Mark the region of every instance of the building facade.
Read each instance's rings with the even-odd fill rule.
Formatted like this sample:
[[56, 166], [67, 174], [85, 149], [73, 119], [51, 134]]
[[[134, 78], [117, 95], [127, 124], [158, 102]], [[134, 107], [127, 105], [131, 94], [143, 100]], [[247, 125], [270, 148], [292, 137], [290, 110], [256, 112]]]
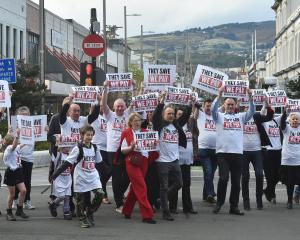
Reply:
[[266, 73], [267, 77], [277, 76], [279, 88], [284, 88], [287, 81], [291, 80], [295, 80], [299, 78], [300, 68], [300, 0], [276, 0], [272, 8], [276, 14], [276, 30], [275, 45], [267, 55], [266, 58]]

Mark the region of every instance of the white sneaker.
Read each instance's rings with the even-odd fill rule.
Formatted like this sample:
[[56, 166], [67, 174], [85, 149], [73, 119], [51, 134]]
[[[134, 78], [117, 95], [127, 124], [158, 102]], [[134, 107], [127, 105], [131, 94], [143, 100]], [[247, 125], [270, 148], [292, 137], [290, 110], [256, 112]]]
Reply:
[[31, 202], [30, 201], [26, 201], [25, 203], [24, 201], [24, 209], [30, 210], [34, 210], [35, 208], [35, 206], [31, 205]]
[[17, 201], [19, 200], [13, 200], [12, 209], [17, 209]]
[[115, 209], [116, 211], [117, 212], [121, 214], [122, 214], [122, 212], [123, 206], [121, 206]]

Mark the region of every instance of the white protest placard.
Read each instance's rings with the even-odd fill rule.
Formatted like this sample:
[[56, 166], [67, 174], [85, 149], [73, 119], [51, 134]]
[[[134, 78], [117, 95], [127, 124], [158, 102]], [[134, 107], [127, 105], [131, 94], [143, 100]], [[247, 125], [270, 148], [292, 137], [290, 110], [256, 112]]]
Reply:
[[136, 150], [140, 152], [143, 151], [157, 151], [159, 148], [159, 139], [158, 132], [156, 131], [150, 131], [146, 132], [142, 132], [136, 133], [134, 134], [134, 138], [135, 142]]
[[36, 142], [41, 141], [47, 141], [47, 133], [46, 129], [47, 123], [47, 116], [45, 115], [34, 115], [36, 116], [32, 116], [33, 120], [34, 131], [35, 139]]
[[33, 124], [34, 122], [32, 117], [31, 116], [17, 115], [17, 118], [18, 126], [20, 130], [20, 143], [23, 144], [27, 144], [31, 145], [34, 144], [35, 140], [34, 129]]
[[9, 89], [8, 82], [4, 80], [0, 80], [0, 107], [10, 108], [11, 106], [11, 97], [9, 93]]
[[222, 72], [207, 66], [199, 65], [198, 64], [197, 68], [192, 84], [193, 87], [200, 89], [212, 94], [218, 95], [218, 90], [222, 85], [223, 80], [228, 80], [228, 75]]
[[249, 106], [249, 98], [247, 97], [243, 97], [238, 99], [239, 101], [239, 105], [242, 106]]
[[97, 86], [75, 86], [77, 87], [72, 87], [72, 89], [74, 96], [73, 102], [76, 103], [85, 103], [89, 104], [93, 103], [97, 103], [97, 96], [99, 89]]
[[227, 97], [240, 98], [244, 97], [244, 98], [248, 96], [248, 91], [247, 91], [249, 84], [249, 82], [245, 80], [224, 80], [223, 83], [224, 88], [222, 97]]
[[76, 137], [67, 136], [58, 134], [56, 135], [56, 139], [58, 147], [73, 147], [77, 144], [78, 140], [78, 138]]
[[254, 105], [263, 105], [264, 100], [266, 96], [266, 90], [264, 89], [252, 89], [252, 96]]
[[173, 86], [173, 85], [176, 80], [176, 65], [153, 65], [145, 64], [144, 67], [144, 88], [147, 89], [151, 89], [155, 91], [162, 90], [164, 90], [166, 86]]
[[287, 99], [288, 107], [289, 111], [292, 112], [300, 112], [300, 99]]
[[266, 92], [266, 95], [268, 99], [268, 102], [269, 106], [276, 107], [281, 107], [285, 106], [287, 99], [287, 98], [286, 94], [284, 90], [273, 90], [275, 91]]
[[146, 94], [133, 97], [132, 99], [133, 107], [135, 112], [150, 111], [154, 111], [158, 103], [158, 93], [150, 93]]
[[133, 77], [132, 73], [108, 73], [110, 74], [106, 74], [106, 78], [108, 85], [109, 92], [115, 92], [122, 91], [120, 92], [127, 91], [132, 91], [133, 89]]
[[172, 87], [168, 86], [170, 87], [166, 87], [166, 92], [165, 103], [177, 104], [182, 105], [188, 105], [189, 103], [191, 91], [191, 89], [187, 88], [182, 88]]

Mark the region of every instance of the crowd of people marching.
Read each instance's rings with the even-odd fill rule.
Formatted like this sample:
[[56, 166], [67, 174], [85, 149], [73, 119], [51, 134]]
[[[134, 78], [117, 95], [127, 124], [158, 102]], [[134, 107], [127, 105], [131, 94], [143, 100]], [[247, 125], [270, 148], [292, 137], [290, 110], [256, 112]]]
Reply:
[[[251, 209], [249, 191], [249, 164], [253, 165], [256, 181], [256, 209], [263, 210], [263, 194], [269, 202], [276, 204], [276, 185], [280, 181], [287, 186], [287, 209], [293, 209], [293, 200], [299, 204], [299, 188], [294, 192], [295, 185], [300, 185], [300, 113], [289, 113], [287, 105], [282, 115], [276, 116], [273, 109], [265, 102], [260, 111], [256, 111], [249, 89], [250, 107], [239, 107], [233, 98], [221, 99], [223, 88], [219, 88], [219, 94], [214, 100], [206, 99], [202, 106], [191, 97], [189, 106], [181, 106], [165, 105], [165, 93], [161, 94], [155, 111], [138, 113], [133, 111], [133, 106], [126, 107], [125, 101], [121, 98], [115, 100], [112, 109], [108, 106], [108, 85], [104, 82], [104, 91], [98, 99], [98, 103], [92, 107], [87, 117], [80, 115], [80, 106], [74, 103], [72, 95], [64, 99], [61, 111], [53, 116], [49, 124], [48, 139], [51, 143], [51, 160], [48, 179], [52, 186], [49, 206], [50, 214], [56, 218], [58, 205], [63, 205], [64, 219], [70, 220], [76, 216], [80, 221], [81, 227], [86, 228], [94, 226], [94, 214], [102, 204], [111, 204], [112, 198], [115, 203], [115, 210], [130, 220], [136, 201], [138, 203], [143, 223], [155, 224], [154, 215], [160, 208], [163, 220], [174, 221], [174, 214], [178, 214], [178, 191], [182, 188], [182, 209], [185, 214], [198, 214], [191, 200], [191, 167], [196, 160], [201, 163], [204, 176], [203, 200], [213, 204], [213, 214], [220, 212], [226, 198], [227, 185], [230, 177], [231, 185], [229, 214], [244, 215], [239, 206], [240, 187], [242, 187], [243, 208], [247, 211]], [[7, 210], [7, 220], [15, 221], [16, 217], [29, 218], [23, 209], [34, 209], [30, 197], [34, 145], [19, 145], [18, 140], [20, 132], [18, 128], [15, 135], [9, 132], [3, 139], [2, 146], [4, 153], [3, 160], [7, 168], [4, 175], [4, 182], [8, 187]], [[159, 151], [138, 151], [133, 134], [147, 131], [157, 131], [159, 135]], [[22, 115], [30, 115], [28, 107], [20, 107], [17, 114]], [[111, 177], [113, 196], [108, 196], [107, 183]], [[73, 140], [74, 146], [65, 146], [61, 144], [65, 138]], [[216, 192], [214, 185], [214, 175], [218, 168], [219, 178]], [[266, 187], [264, 188], [264, 178], [266, 178]], [[15, 215], [12, 211], [16, 208]]]

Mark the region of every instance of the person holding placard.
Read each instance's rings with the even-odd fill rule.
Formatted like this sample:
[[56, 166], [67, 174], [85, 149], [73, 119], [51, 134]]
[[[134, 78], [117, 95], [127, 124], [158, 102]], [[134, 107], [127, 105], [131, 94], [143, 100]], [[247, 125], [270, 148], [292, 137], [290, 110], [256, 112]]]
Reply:
[[[31, 185], [32, 173], [34, 157], [33, 156], [34, 148], [34, 144], [24, 144], [24, 146], [20, 149], [19, 154], [20, 157], [23, 170], [24, 178], [24, 183], [26, 187], [26, 194], [24, 204], [24, 209], [33, 210], [36, 208], [31, 203]], [[31, 116], [30, 115], [30, 111], [28, 107], [24, 106], [23, 106], [17, 109], [17, 115]], [[13, 203], [13, 208], [16, 208], [18, 199], [19, 191], [20, 190], [16, 189], [15, 195]]]
[[263, 106], [260, 112], [256, 112], [253, 116], [249, 121], [245, 123], [244, 128], [244, 136], [243, 143], [244, 141], [243, 150], [243, 160], [242, 183], [242, 192], [244, 209], [248, 211], [250, 210], [249, 185], [249, 177], [250, 179], [249, 167], [250, 161], [253, 166], [255, 171], [256, 185], [256, 199], [257, 209], [259, 210], [263, 209], [262, 197], [263, 193], [263, 182], [264, 178], [263, 167], [263, 156], [262, 152], [261, 141], [258, 127], [256, 124], [257, 121], [263, 122], [267, 122], [273, 119], [274, 111], [268, 106], [267, 99], [264, 100]]
[[299, 126], [300, 121], [300, 117], [299, 113], [289, 113], [289, 124], [286, 123], [287, 118], [287, 114], [285, 110], [281, 119], [281, 127], [283, 134], [282, 156], [281, 165], [281, 181], [286, 185], [288, 198], [287, 205], [288, 210], [293, 208], [293, 200], [294, 186], [300, 184], [300, 124]]
[[244, 213], [239, 210], [238, 206], [240, 190], [240, 185], [242, 169], [243, 139], [243, 128], [245, 123], [251, 119], [255, 111], [255, 107], [251, 98], [251, 93], [248, 88], [248, 91], [250, 106], [248, 111], [244, 113], [235, 113], [235, 101], [231, 98], [227, 98], [225, 101], [225, 112], [223, 113], [219, 112], [218, 109], [224, 86], [219, 89], [219, 94], [212, 103], [212, 115], [216, 125], [216, 133], [218, 137], [216, 139], [216, 150], [219, 169], [219, 177], [217, 193], [217, 204], [213, 212], [218, 213], [225, 201], [226, 195], [227, 185], [230, 173], [231, 179], [230, 208], [229, 214], [240, 215], [244, 215]]
[[123, 202], [124, 194], [127, 189], [129, 184], [129, 180], [126, 171], [125, 163], [116, 160], [116, 153], [119, 147], [120, 143], [121, 134], [123, 130], [125, 130], [129, 115], [132, 111], [132, 106], [126, 109], [126, 105], [125, 101], [121, 98], [115, 99], [113, 107], [115, 111], [111, 111], [107, 103], [108, 95], [108, 84], [105, 80], [104, 85], [104, 90], [102, 96], [103, 110], [103, 114], [107, 122], [107, 150], [109, 166], [111, 167], [112, 179], [113, 190], [114, 198], [116, 205], [116, 212], [122, 213]]
[[[16, 130], [17, 134], [15, 138], [12, 134], [7, 134], [4, 138], [2, 144], [5, 149], [3, 156], [3, 160], [6, 167], [7, 167], [5, 173], [4, 178], [4, 182], [8, 187], [9, 194], [7, 201], [7, 221], [17, 221], [14, 215], [18, 216], [24, 219], [28, 219], [28, 215], [25, 214], [23, 210], [23, 205], [26, 194], [26, 187], [24, 183], [24, 177], [23, 170], [19, 154], [20, 150], [25, 146], [23, 145], [18, 145], [18, 141], [20, 133], [19, 129]], [[17, 204], [17, 208], [15, 215], [12, 213], [12, 206], [16, 188], [17, 188], [20, 193], [19, 200]]]
[[147, 187], [145, 182], [145, 178], [149, 164], [155, 160], [158, 156], [157, 152], [149, 151], [140, 151], [136, 145], [134, 136], [136, 133], [147, 132], [147, 130], [141, 128], [141, 124], [142, 118], [138, 113], [132, 113], [129, 117], [128, 124], [128, 128], [122, 132], [121, 139], [121, 149], [122, 153], [126, 155], [125, 160], [126, 168], [131, 185], [130, 189], [123, 207], [122, 212], [126, 218], [130, 218], [136, 201], [138, 201], [140, 207], [140, 211], [142, 216], [143, 222], [151, 224], [155, 224], [157, 222], [153, 218], [153, 211], [147, 197]]
[[204, 105], [203, 112], [196, 109], [194, 114], [197, 120], [197, 125], [200, 133], [198, 137], [199, 156], [203, 171], [204, 177], [203, 196], [203, 200], [207, 201], [210, 203], [216, 203], [215, 197], [216, 195], [214, 188], [214, 184], [213, 181], [215, 172], [217, 168], [216, 149], [216, 127], [215, 122], [212, 117], [211, 111], [212, 99], [208, 99], [204, 101]]
[[[153, 116], [153, 129], [159, 132], [160, 142], [160, 156], [156, 162], [158, 167], [160, 186], [160, 193], [161, 205], [163, 212], [163, 219], [169, 221], [173, 221], [174, 219], [171, 214], [169, 208], [168, 199], [172, 199], [174, 196], [183, 185], [181, 171], [179, 163], [179, 146], [186, 148], [187, 144], [186, 136], [182, 128], [187, 122], [191, 114], [191, 106], [188, 106], [185, 110], [183, 115], [178, 119], [175, 118], [175, 112], [173, 107], [169, 105], [165, 106], [164, 103], [165, 98], [165, 94], [162, 94], [160, 101], [155, 110]], [[172, 176], [172, 179], [169, 179], [169, 176]]]
[[[191, 184], [191, 166], [193, 163], [194, 158], [194, 154], [193, 139], [198, 138], [199, 132], [197, 126], [196, 119], [191, 115], [187, 123], [183, 126], [183, 130], [185, 133], [187, 141], [187, 146], [186, 148], [179, 146], [179, 164], [181, 169], [183, 186], [182, 187], [182, 200], [183, 212], [186, 214], [197, 214], [198, 212], [194, 210], [192, 201], [191, 196], [190, 188]], [[178, 214], [177, 206], [178, 200], [178, 193], [173, 198], [169, 200], [170, 213]], [[180, 119], [184, 112], [185, 108], [179, 108], [176, 112], [176, 119]]]

